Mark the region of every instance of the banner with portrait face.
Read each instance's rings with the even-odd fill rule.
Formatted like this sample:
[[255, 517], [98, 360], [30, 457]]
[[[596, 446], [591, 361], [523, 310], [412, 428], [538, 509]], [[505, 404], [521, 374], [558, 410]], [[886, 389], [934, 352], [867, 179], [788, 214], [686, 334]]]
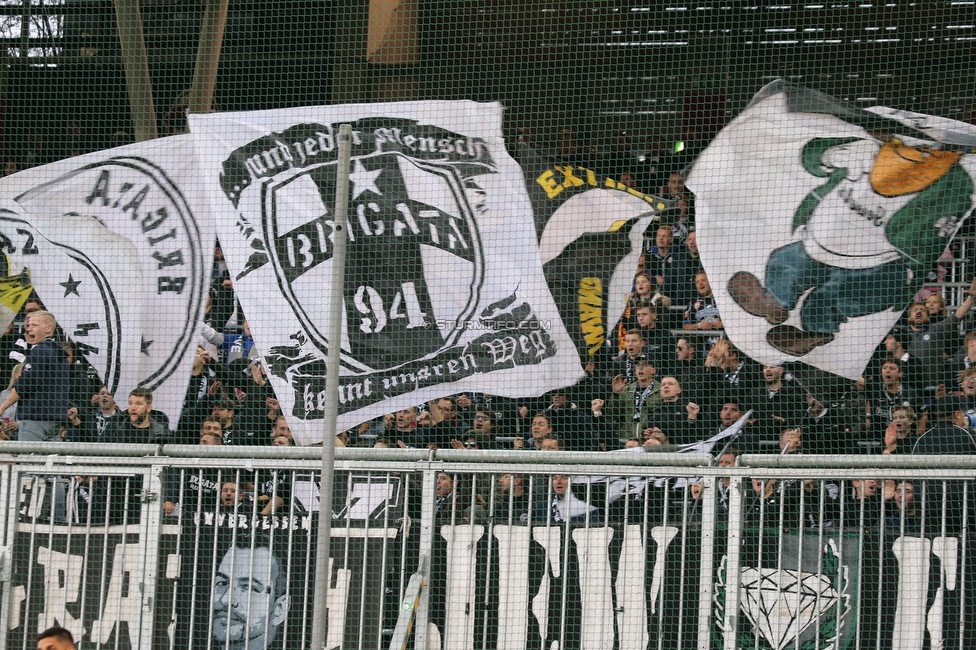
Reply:
[[[10, 538], [7, 647], [32, 647], [36, 633], [56, 624], [68, 628], [82, 647], [240, 649], [309, 648], [319, 502], [316, 477], [298, 472], [291, 478], [293, 497], [274, 513], [260, 514], [261, 470], [224, 470], [219, 501], [198, 509], [185, 504], [179, 515], [154, 517], [159, 504], [140, 500], [117, 501], [115, 495], [140, 494], [143, 475], [101, 475], [80, 481], [69, 475], [22, 474]], [[590, 510], [589, 516], [560, 522], [550, 504], [548, 481], [539, 477], [518, 497], [502, 495], [506, 482], [500, 480], [494, 500], [484, 501], [464, 487], [487, 481], [487, 476], [453, 475], [454, 491], [435, 502], [428, 580], [428, 648], [483, 647], [510, 650], [559, 644], [559, 648], [645, 648], [657, 638], [670, 648], [696, 644], [700, 629], [703, 526], [700, 500], [693, 489], [657, 489]], [[737, 645], [764, 649], [882, 647], [921, 650], [931, 647], [972, 647], [972, 610], [965, 595], [976, 576], [971, 536], [920, 532], [921, 515], [886, 509], [883, 523], [867, 514], [877, 511], [868, 503], [847, 505], [844, 525], [805, 529], [746, 526], [741, 537]], [[329, 577], [327, 648], [375, 647], [398, 618], [407, 579], [419, 567], [420, 478], [418, 474], [350, 472], [336, 476]], [[722, 523], [716, 527], [708, 611], [713, 647], [722, 647], [729, 610], [728, 532]], [[598, 483], [576, 495], [595, 504], [607, 504]]]
[[[264, 470], [249, 472], [229, 470], [219, 475], [220, 494], [200, 508], [200, 501], [180, 507], [178, 536], [169, 552], [179, 556], [180, 568], [171, 607], [172, 631], [178, 647], [263, 649], [308, 647], [310, 640], [318, 525], [320, 507], [318, 475]], [[361, 641], [374, 648], [384, 628], [394, 626], [402, 573], [416, 570], [416, 551], [403, 564], [406, 520], [403, 515], [408, 482], [401, 474], [336, 473], [329, 576], [327, 648], [356, 647]], [[262, 514], [268, 501], [261, 496], [286, 497], [274, 513]], [[186, 480], [196, 472], [187, 471]]]

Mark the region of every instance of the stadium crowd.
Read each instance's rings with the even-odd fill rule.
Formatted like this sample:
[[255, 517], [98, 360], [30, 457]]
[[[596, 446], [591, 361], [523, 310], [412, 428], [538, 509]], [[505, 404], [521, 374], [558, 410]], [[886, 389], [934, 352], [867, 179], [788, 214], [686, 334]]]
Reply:
[[[645, 245], [623, 318], [600, 352], [587, 358], [585, 379], [540, 398], [507, 398], [465, 392], [409, 407], [340, 433], [336, 444], [371, 447], [596, 451], [645, 450], [661, 445], [713, 453], [722, 459], [742, 453], [976, 453], [976, 330], [971, 325], [976, 279], [961, 304], [949, 311], [941, 293], [932, 287], [907, 309], [903, 321], [888, 334], [861, 378], [837, 389], [838, 379], [811, 374], [801, 377], [784, 367], [763, 366], [743, 354], [724, 336], [723, 323], [698, 253], [693, 204], [680, 172], [668, 174], [657, 193], [676, 199], [684, 206], [645, 234]], [[152, 407], [152, 393], [140, 388], [125, 396], [110, 395], [81, 355], [76, 354], [36, 295], [27, 300], [22, 316], [0, 339], [0, 372], [12, 379], [0, 398], [1, 435], [9, 439], [127, 444], [160, 443], [287, 446], [295, 443], [266, 376], [220, 249], [216, 248], [207, 311], [181, 416], [176, 424]], [[277, 476], [267, 477], [263, 501], [271, 513], [287, 488]], [[729, 436], [723, 434], [748, 412], [740, 430]], [[757, 497], [769, 489], [757, 484]]]
[[[600, 352], [587, 358], [585, 379], [541, 398], [512, 399], [483, 394], [459, 394], [404, 409], [342, 433], [340, 444], [374, 446], [542, 449], [555, 444], [565, 450], [612, 451], [635, 439], [641, 445], [668, 444], [686, 446], [706, 440], [752, 411], [734, 445], [746, 453], [778, 452], [778, 442], [784, 430], [802, 431], [801, 452], [909, 454], [921, 435], [945, 420], [968, 431], [976, 411], [976, 331], [968, 333], [976, 279], [962, 304], [950, 312], [936, 290], [908, 308], [903, 324], [896, 326], [878, 348], [863, 377], [840, 390], [822, 390], [823, 376], [798, 377], [782, 367], [761, 365], [744, 355], [724, 336], [723, 323], [699, 256], [693, 220], [677, 220], [648, 229], [643, 254], [623, 318]], [[25, 303], [23, 327], [12, 325], [0, 339], [0, 371], [12, 379], [0, 399], [3, 435], [11, 439], [125, 443], [161, 441], [196, 445], [201, 435], [218, 434], [213, 440], [232, 445], [285, 445], [294, 444], [237, 300], [227, 267], [217, 248], [207, 313], [179, 423], [152, 409], [152, 395], [144, 389], [123, 397], [110, 395], [81, 355], [77, 355], [35, 295]], [[674, 172], [661, 192], [686, 193], [681, 175]], [[32, 325], [42, 322], [51, 331], [31, 334]], [[55, 423], [40, 431], [32, 422]], [[29, 353], [38, 358], [25, 365]]]

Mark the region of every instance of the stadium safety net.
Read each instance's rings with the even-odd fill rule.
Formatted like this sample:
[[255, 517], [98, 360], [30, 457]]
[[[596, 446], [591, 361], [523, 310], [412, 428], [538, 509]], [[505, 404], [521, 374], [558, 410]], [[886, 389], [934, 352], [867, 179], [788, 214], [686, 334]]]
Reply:
[[574, 3], [489, 0], [0, 0], [0, 378], [0, 557], [0, 649], [285, 649], [628, 650], [632, 649], [913, 650], [975, 647], [976, 519], [976, 228], [976, 7], [972, 0], [584, 0]]

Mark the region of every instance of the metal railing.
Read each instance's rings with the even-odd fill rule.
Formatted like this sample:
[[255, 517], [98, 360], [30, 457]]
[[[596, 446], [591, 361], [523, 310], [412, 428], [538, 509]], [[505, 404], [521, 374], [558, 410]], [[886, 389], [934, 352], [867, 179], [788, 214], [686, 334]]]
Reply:
[[[665, 453], [569, 453], [342, 449], [337, 452], [330, 555], [327, 648], [718, 648], [974, 648], [972, 528], [976, 459], [967, 457], [889, 457], [741, 456], [736, 467], [717, 467], [708, 456]], [[9, 507], [0, 527], [3, 563], [0, 610], [7, 627], [0, 648], [34, 648], [36, 633], [54, 623], [71, 629], [81, 650], [92, 648], [309, 648], [319, 498], [317, 449], [141, 446], [122, 450], [90, 445], [2, 443], [0, 447], [0, 500]]]

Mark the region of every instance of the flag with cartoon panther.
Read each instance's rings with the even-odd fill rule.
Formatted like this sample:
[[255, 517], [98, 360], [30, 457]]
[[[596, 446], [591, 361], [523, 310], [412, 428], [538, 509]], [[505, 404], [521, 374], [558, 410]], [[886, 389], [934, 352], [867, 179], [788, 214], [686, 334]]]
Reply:
[[862, 372], [874, 349], [895, 323], [973, 208], [976, 127], [949, 119], [881, 107], [861, 109], [818, 92], [778, 80], [764, 87], [696, 160], [687, 184], [696, 195], [699, 250], [729, 337], [743, 352], [763, 363], [778, 365], [795, 360], [855, 380]]

